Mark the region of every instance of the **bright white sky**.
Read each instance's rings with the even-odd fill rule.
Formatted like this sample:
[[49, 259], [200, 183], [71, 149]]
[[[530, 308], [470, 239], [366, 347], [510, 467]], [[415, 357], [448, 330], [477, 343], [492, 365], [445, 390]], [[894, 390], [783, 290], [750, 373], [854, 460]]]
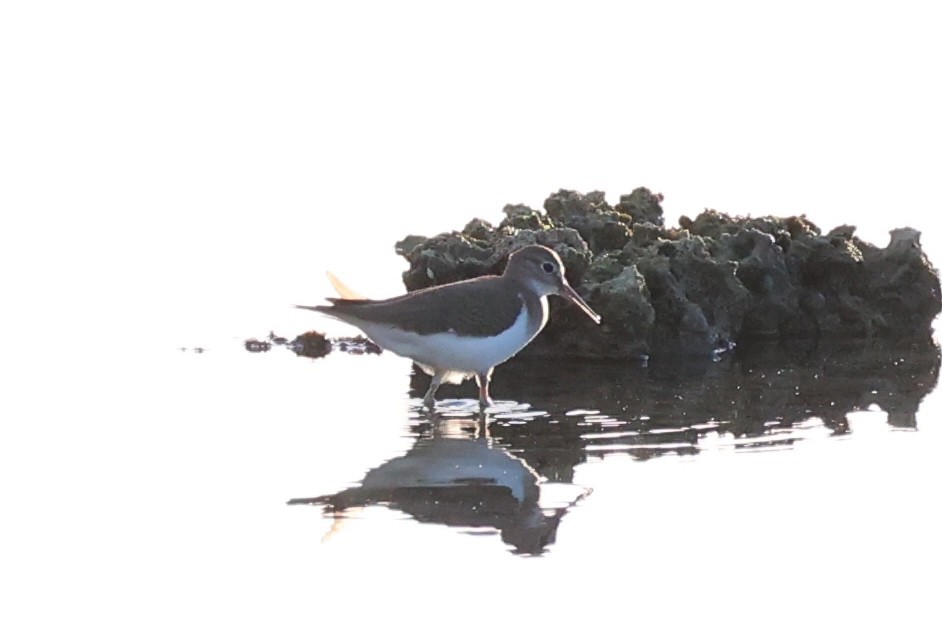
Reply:
[[326, 290], [322, 270], [329, 266], [365, 292], [395, 293], [402, 265], [391, 249], [400, 236], [459, 228], [474, 215], [496, 221], [505, 202], [539, 205], [555, 189], [606, 190], [611, 201], [641, 184], [665, 194], [669, 222], [709, 207], [732, 213], [806, 213], [825, 228], [850, 221], [880, 244], [890, 226], [921, 227], [931, 255], [937, 237], [930, 223], [942, 204], [941, 39], [938, 12], [930, 3], [756, 2], [496, 2], [337, 2], [187, 2], [8, 2], [0, 7], [0, 161], [5, 267], [21, 269], [10, 280], [28, 302], [123, 301], [137, 308], [164, 302], [165, 316], [184, 301], [199, 311], [233, 296], [279, 308], [294, 300], [315, 300]]

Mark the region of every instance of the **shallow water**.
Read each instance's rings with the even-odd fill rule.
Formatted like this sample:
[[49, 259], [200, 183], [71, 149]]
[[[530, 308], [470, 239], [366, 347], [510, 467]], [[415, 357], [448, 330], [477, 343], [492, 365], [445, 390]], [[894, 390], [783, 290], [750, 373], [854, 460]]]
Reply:
[[[320, 505], [325, 515], [334, 519], [357, 518], [365, 506], [381, 505], [421, 521], [496, 534], [516, 553], [539, 555], [552, 548], [557, 529], [568, 510], [592, 492], [592, 486], [576, 486], [573, 479], [579, 466], [623, 454], [639, 462], [667, 455], [685, 456], [785, 450], [808, 446], [832, 437], [851, 438], [853, 416], [871, 423], [882, 417], [887, 430], [916, 430], [918, 406], [938, 382], [939, 348], [918, 343], [840, 343], [823, 346], [809, 342], [802, 346], [770, 346], [743, 352], [720, 363], [667, 360], [662, 364], [571, 363], [565, 374], [534, 360], [518, 360], [501, 369], [501, 378], [516, 395], [531, 393], [540, 405], [500, 400], [482, 416], [473, 398], [443, 400], [431, 417], [421, 408], [419, 399], [428, 379], [416, 373], [412, 382], [413, 397], [406, 412], [408, 431], [413, 439], [410, 450], [372, 468], [354, 485], [332, 494], [294, 499], [291, 503]], [[547, 505], [542, 492], [549, 491], [555, 501]], [[472, 392], [470, 383], [461, 392]]]
[[442, 387], [439, 418], [431, 419], [418, 408], [427, 380], [394, 355], [299, 358], [282, 349], [249, 355], [234, 338], [200, 352], [173, 350], [116, 354], [94, 373], [67, 357], [36, 363], [63, 383], [54, 391], [19, 387], [13, 398], [29, 401], [4, 431], [2, 459], [5, 501], [16, 517], [6, 519], [3, 538], [5, 604], [20, 625], [56, 625], [93, 617], [99, 625], [318, 625], [339, 619], [365, 624], [460, 625], [522, 621], [539, 624], [642, 622], [647, 625], [721, 621], [726, 625], [791, 625], [799, 621], [893, 621], [895, 625], [935, 625], [935, 599], [942, 548], [935, 484], [942, 468], [938, 393], [939, 349], [934, 345], [768, 347], [727, 357], [719, 362], [557, 363], [517, 360], [497, 369], [492, 392], [498, 400], [482, 422], [475, 410], [473, 387]]

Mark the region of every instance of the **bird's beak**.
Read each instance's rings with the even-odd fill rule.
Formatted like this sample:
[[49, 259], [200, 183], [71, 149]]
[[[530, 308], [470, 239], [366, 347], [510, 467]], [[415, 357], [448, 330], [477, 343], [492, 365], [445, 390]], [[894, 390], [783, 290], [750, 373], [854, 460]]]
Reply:
[[601, 321], [601, 316], [595, 312], [571, 286], [564, 282], [560, 287], [558, 294], [570, 301], [579, 307], [598, 325]]

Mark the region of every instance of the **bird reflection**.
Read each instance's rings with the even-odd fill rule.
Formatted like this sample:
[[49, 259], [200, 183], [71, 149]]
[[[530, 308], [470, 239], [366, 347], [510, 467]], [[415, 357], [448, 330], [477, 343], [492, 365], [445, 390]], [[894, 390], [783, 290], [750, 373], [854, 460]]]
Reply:
[[475, 530], [488, 529], [499, 531], [501, 539], [518, 553], [534, 555], [540, 554], [555, 541], [556, 531], [567, 509], [589, 492], [577, 488], [575, 497], [566, 505], [547, 508], [540, 505], [541, 479], [529, 465], [495, 443], [481, 427], [485, 423], [477, 417], [473, 419], [456, 419], [438, 420], [427, 433], [418, 438], [406, 454], [388, 461], [369, 471], [358, 485], [333, 494], [316, 497], [291, 499], [288, 504], [311, 504], [325, 506], [325, 513], [340, 521], [362, 507], [380, 504], [406, 513], [422, 523], [435, 523]]

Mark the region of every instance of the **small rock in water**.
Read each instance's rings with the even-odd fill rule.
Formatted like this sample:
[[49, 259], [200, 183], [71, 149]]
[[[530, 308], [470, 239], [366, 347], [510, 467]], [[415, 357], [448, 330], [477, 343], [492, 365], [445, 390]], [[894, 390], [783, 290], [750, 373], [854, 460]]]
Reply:
[[323, 357], [332, 351], [332, 345], [325, 335], [315, 331], [308, 331], [298, 336], [287, 345], [292, 351], [298, 355], [314, 358]]
[[253, 338], [251, 338], [244, 341], [245, 349], [250, 352], [268, 352], [271, 348], [271, 343]]
[[341, 351], [356, 355], [371, 354], [382, 354], [382, 349], [369, 339], [362, 335], [358, 335], [355, 337], [343, 337], [334, 339], [334, 345]]

